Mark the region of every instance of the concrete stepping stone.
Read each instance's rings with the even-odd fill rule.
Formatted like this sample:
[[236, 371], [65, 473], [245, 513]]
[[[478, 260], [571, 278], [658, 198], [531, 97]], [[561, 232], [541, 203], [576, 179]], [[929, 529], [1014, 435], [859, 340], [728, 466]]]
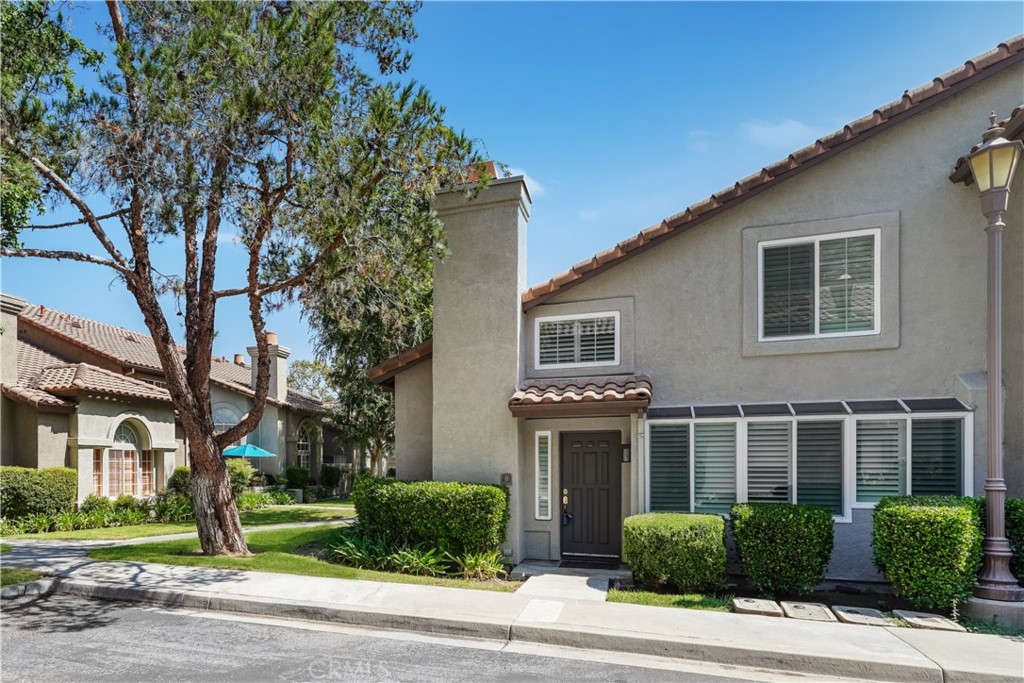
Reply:
[[963, 632], [967, 631], [964, 627], [949, 619], [940, 615], [904, 610], [893, 610], [894, 615], [908, 622], [914, 628]]
[[826, 622], [835, 622], [836, 618], [828, 607], [820, 603], [812, 603], [784, 601], [781, 604], [782, 610], [787, 617], [796, 619]]
[[883, 615], [881, 611], [871, 608], [844, 606], [833, 606], [832, 611], [840, 622], [854, 624], [874, 626], [890, 626], [892, 625]]
[[739, 614], [749, 614], [773, 617], [783, 617], [783, 611], [775, 601], [759, 599], [749, 598], [734, 598], [732, 602], [732, 611]]

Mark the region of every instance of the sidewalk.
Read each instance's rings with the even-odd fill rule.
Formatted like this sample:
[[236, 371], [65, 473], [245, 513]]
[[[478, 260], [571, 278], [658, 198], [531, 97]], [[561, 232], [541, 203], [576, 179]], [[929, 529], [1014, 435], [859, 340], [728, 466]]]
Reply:
[[[218, 610], [272, 617], [322, 621], [450, 635], [548, 644], [660, 656], [824, 677], [917, 682], [1020, 682], [1024, 673], [1024, 640], [991, 636], [812, 622], [756, 616], [566, 599], [464, 589], [123, 562], [91, 562], [80, 551], [64, 553], [64, 565], [52, 587], [55, 592], [103, 599], [137, 601], [190, 609]], [[24, 565], [33, 550], [19, 543], [17, 562]]]

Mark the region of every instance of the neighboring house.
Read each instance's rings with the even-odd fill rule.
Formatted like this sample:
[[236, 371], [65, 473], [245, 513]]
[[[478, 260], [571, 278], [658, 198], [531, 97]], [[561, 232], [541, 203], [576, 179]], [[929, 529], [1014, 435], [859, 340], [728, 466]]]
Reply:
[[[79, 471], [79, 500], [90, 494], [114, 497], [123, 493], [146, 497], [162, 489], [175, 466], [187, 466], [188, 443], [172, 404], [154, 344], [146, 335], [25, 302], [4, 293], [0, 298], [3, 333], [0, 339], [2, 397], [0, 401], [0, 459], [4, 465], [31, 467], [69, 466]], [[341, 464], [348, 460], [338, 435], [324, 425], [322, 403], [287, 387], [288, 349], [278, 344], [276, 335], [269, 332], [271, 373], [268, 401], [258, 428], [244, 439], [278, 456], [251, 461], [264, 472], [278, 473], [288, 466], [306, 467], [316, 480], [322, 462]], [[214, 423], [219, 432], [237, 423], [251, 409], [256, 370], [238, 353], [233, 360], [213, 358], [210, 385]], [[254, 357], [255, 345], [247, 350]]]
[[[529, 194], [521, 177], [498, 180], [472, 201], [454, 192], [438, 196], [435, 208], [445, 224], [451, 255], [436, 268], [433, 339], [371, 370], [370, 378], [396, 392], [398, 477], [511, 483], [512, 513], [505, 550], [515, 559], [620, 554], [622, 519], [646, 511], [727, 512], [736, 501], [787, 501], [828, 506], [835, 514], [836, 545], [828, 576], [836, 580], [878, 581], [869, 550], [872, 508], [881, 497], [903, 493], [982, 494], [985, 476], [986, 220], [962, 157], [980, 141], [992, 109], [1007, 117], [1005, 135], [1019, 140], [1024, 130], [1024, 36], [1020, 36], [590, 259], [532, 289], [524, 283]], [[1017, 173], [1005, 237], [1004, 326], [1006, 473], [1011, 495], [1024, 495], [1024, 173]]]

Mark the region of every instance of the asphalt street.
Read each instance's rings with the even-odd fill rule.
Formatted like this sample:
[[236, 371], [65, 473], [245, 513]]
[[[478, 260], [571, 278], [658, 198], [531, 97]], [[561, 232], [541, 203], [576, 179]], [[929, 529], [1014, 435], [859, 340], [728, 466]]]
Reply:
[[492, 641], [474, 641], [365, 630], [327, 624], [277, 621], [216, 613], [176, 611], [59, 596], [4, 602], [0, 616], [0, 675], [3, 681], [75, 682], [98, 681], [243, 681], [250, 682], [347, 681], [615, 681], [731, 682], [741, 680], [782, 681], [780, 676], [663, 659], [511, 644]]

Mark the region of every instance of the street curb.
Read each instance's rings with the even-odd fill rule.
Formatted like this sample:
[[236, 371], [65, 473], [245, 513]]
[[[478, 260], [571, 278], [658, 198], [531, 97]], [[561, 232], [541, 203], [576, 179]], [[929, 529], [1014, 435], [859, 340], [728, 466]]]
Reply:
[[7, 599], [21, 597], [27, 595], [34, 595], [45, 596], [53, 592], [55, 586], [56, 580], [51, 578], [46, 579], [41, 579], [29, 582], [5, 586], [0, 589], [0, 598]]
[[510, 640], [655, 656], [817, 676], [890, 681], [894, 683], [944, 683], [943, 671], [938, 665], [926, 666], [897, 665], [881, 662], [791, 653], [774, 652], [675, 638], [666, 638], [653, 635], [631, 635], [622, 633], [555, 625], [523, 625], [513, 623]]
[[357, 606], [333, 607], [317, 603], [294, 601], [286, 603], [264, 598], [227, 596], [221, 593], [194, 591], [186, 593], [177, 590], [102, 585], [92, 582], [65, 579], [56, 582], [55, 592], [83, 597], [120, 601], [143, 602], [168, 607], [233, 612], [267, 617], [339, 623], [369, 627], [508, 641], [509, 625], [505, 620], [482, 621], [478, 618], [462, 620], [457, 618], [421, 616], [361, 608]]

